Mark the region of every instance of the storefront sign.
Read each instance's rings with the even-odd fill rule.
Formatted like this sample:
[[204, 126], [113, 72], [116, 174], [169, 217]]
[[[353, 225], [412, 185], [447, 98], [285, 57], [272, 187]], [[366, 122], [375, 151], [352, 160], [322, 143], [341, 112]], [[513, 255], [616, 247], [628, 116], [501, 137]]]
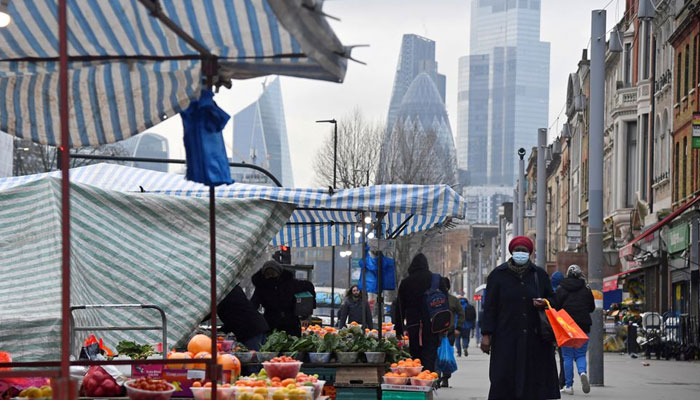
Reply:
[[667, 236], [666, 241], [668, 248], [668, 253], [673, 253], [680, 252], [686, 250], [689, 242], [689, 227], [687, 223], [682, 224], [669, 230]]
[[692, 148], [700, 148], [700, 113], [696, 112], [694, 114], [693, 112], [692, 127]]

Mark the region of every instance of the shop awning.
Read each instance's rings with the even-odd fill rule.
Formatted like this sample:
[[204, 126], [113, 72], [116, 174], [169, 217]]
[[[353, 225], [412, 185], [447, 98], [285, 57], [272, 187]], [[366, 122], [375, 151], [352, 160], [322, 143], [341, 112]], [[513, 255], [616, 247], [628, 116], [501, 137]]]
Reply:
[[683, 213], [689, 208], [700, 201], [700, 196], [698, 196], [683, 205], [663, 219], [655, 224], [621, 248], [619, 251], [619, 257], [627, 259], [635, 254], [635, 244], [650, 236], [656, 231]]
[[[449, 218], [463, 218], [466, 210], [465, 200], [447, 185], [382, 185], [341, 190], [331, 195], [327, 190], [317, 189], [283, 188], [236, 183], [232, 185], [216, 187], [217, 198], [258, 199], [293, 204], [296, 208], [286, 225], [274, 238], [272, 244], [296, 247], [319, 247], [360, 243], [361, 239], [353, 236], [362, 212], [373, 218], [378, 213], [386, 213], [381, 230], [388, 234], [405, 235], [426, 230], [445, 223]], [[185, 180], [183, 176], [114, 164], [98, 164], [72, 169], [70, 175], [71, 182], [86, 184], [101, 188], [125, 192], [144, 192], [189, 197], [208, 197], [209, 189], [202, 185]], [[35, 180], [47, 175], [59, 177], [59, 171], [50, 173], [0, 179], [0, 190], [2, 190]]]
[[604, 278], [603, 283], [603, 292], [613, 291], [618, 289], [618, 280], [623, 277], [632, 273], [642, 270], [642, 268], [637, 268], [626, 271], [613, 275]]
[[[152, 14], [145, 4], [155, 5], [166, 17], [213, 55], [218, 67], [212, 83], [229, 84], [230, 80], [274, 74], [340, 82], [344, 78], [349, 52], [337, 38], [321, 10], [322, 2], [314, 0], [250, 0], [150, 1], [68, 0], [69, 110], [70, 147], [95, 146], [122, 140], [137, 134], [186, 108], [191, 100], [198, 97], [202, 79], [203, 55]], [[9, 1], [10, 25], [0, 31], [0, 130], [21, 138], [44, 144], [57, 145], [59, 141], [58, 104], [58, 9], [56, 0]]]

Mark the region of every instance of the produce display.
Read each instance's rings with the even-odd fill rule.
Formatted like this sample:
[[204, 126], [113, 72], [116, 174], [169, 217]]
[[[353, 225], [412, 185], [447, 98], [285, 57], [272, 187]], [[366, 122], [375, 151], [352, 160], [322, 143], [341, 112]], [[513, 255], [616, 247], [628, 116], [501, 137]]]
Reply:
[[50, 386], [46, 385], [41, 387], [29, 387], [23, 390], [19, 393], [18, 397], [23, 398], [35, 399], [44, 398], [52, 398], [52, 390]]
[[245, 399], [253, 400], [253, 395], [260, 394], [263, 399], [281, 400], [286, 399], [296, 400], [317, 398], [321, 395], [325, 381], [318, 380], [318, 376], [301, 373], [297, 373], [295, 377], [283, 379], [279, 377], [269, 377], [265, 369], [262, 369], [256, 374], [241, 378], [235, 382], [236, 392], [236, 399], [240, 400], [243, 394]]
[[411, 385], [416, 386], [431, 386], [436, 379], [438, 378], [438, 374], [436, 372], [432, 372], [427, 370], [421, 372], [415, 376], [410, 378], [411, 382]]
[[152, 346], [148, 344], [142, 345], [129, 341], [122, 341], [118, 343], [116, 349], [118, 354], [127, 356], [132, 359], [146, 359], [150, 356], [155, 354], [154, 350]]
[[122, 392], [122, 388], [113, 377], [100, 366], [91, 366], [83, 379], [82, 388], [86, 397], [110, 397], [119, 396]]
[[400, 360], [396, 363], [391, 364], [392, 372], [396, 372], [400, 374], [404, 374], [409, 377], [413, 377], [417, 375], [422, 371], [423, 367], [420, 359], [412, 359], [409, 358]]
[[148, 378], [139, 378], [139, 379], [127, 381], [125, 385], [130, 400], [168, 400], [175, 390], [175, 387], [163, 380]]
[[409, 378], [406, 374], [402, 373], [389, 372], [384, 375], [383, 379], [386, 384], [399, 385], [405, 385], [408, 381]]
[[297, 361], [290, 357], [284, 356], [276, 357], [268, 362], [262, 362], [264, 369], [269, 377], [276, 377], [282, 379], [294, 379], [298, 374], [302, 364], [302, 362]]

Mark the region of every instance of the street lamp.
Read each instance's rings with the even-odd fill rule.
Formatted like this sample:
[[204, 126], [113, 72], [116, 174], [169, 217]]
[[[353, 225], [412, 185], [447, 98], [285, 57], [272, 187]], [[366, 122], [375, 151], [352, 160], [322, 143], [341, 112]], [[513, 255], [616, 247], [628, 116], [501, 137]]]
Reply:
[[[330, 119], [326, 120], [317, 120], [316, 123], [330, 123], [334, 124], [334, 148], [333, 165], [333, 189], [335, 190], [337, 186], [337, 122], [335, 119]], [[331, 289], [332, 293], [331, 300], [331, 317], [330, 322], [333, 327], [335, 320], [335, 292], [335, 247], [333, 244], [332, 248], [331, 283]]]
[[334, 119], [330, 119], [326, 120], [317, 120], [316, 123], [330, 123], [334, 124], [334, 148], [333, 165], [334, 163], [333, 170], [333, 189], [337, 188], [337, 150], [337, 121]]
[[606, 263], [609, 267], [613, 267], [618, 263], [619, 259], [619, 250], [614, 247], [610, 247], [603, 250], [603, 255]]
[[3, 28], [8, 26], [11, 22], [11, 17], [8, 10], [9, 6], [9, 0], [0, 0], [0, 28]]

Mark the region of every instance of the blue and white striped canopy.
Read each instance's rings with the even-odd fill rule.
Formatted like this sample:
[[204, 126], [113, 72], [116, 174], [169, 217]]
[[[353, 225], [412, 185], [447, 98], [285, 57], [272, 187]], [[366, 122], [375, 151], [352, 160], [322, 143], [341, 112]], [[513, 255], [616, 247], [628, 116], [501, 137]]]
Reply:
[[[69, 70], [70, 133], [71, 147], [94, 146], [122, 140], [139, 133], [186, 108], [190, 101], [198, 96], [202, 78], [200, 54], [150, 13], [140, 0], [68, 0], [68, 36]], [[286, 75], [339, 82], [343, 80], [349, 51], [341, 44], [321, 12], [321, 0], [161, 0], [157, 2], [166, 16], [217, 57], [219, 69], [215, 82], [227, 82], [234, 78], [241, 79], [271, 74]], [[15, 136], [44, 144], [57, 145], [59, 140], [58, 105], [58, 17], [57, 0], [11, 0], [8, 6], [12, 21], [8, 27], [0, 29], [0, 129]]]
[[[463, 218], [466, 211], [466, 204], [463, 198], [447, 185], [382, 185], [342, 190], [330, 195], [326, 190], [282, 188], [234, 183], [236, 184], [216, 187], [216, 196], [224, 198], [261, 199], [293, 204], [296, 208], [285, 227], [276, 235], [272, 244], [296, 247], [319, 247], [360, 243], [361, 239], [354, 237], [357, 222], [361, 220], [362, 212], [373, 218], [379, 213], [386, 213], [382, 231], [388, 235], [398, 230], [401, 236], [423, 231], [442, 224], [449, 218]], [[146, 192], [191, 197], [208, 197], [209, 189], [202, 185], [185, 180], [184, 176], [112, 164], [99, 164], [72, 169], [70, 175], [71, 182], [86, 184], [101, 188], [126, 192]], [[59, 171], [53, 173], [4, 178], [0, 178], [0, 191], [50, 175], [60, 177]]]

